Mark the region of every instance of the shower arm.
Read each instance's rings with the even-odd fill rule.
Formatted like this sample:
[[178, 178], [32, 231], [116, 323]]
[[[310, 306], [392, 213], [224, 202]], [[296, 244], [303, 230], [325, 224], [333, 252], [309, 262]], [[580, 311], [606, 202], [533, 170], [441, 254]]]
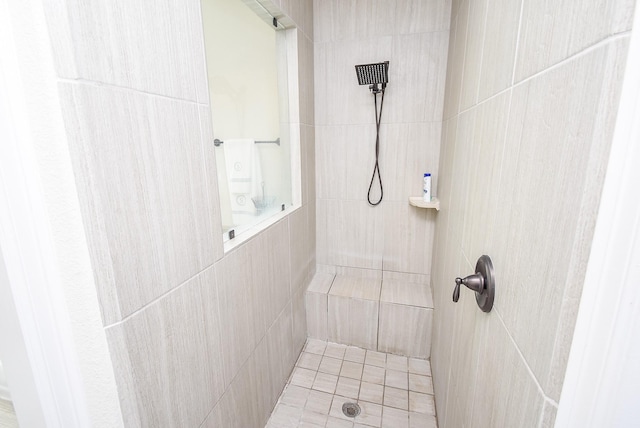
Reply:
[[376, 94], [380, 93], [384, 91], [386, 87], [386, 83], [382, 83], [382, 88], [379, 87], [380, 84], [379, 83], [375, 83], [371, 85], [370, 84], [369, 88], [372, 93]]

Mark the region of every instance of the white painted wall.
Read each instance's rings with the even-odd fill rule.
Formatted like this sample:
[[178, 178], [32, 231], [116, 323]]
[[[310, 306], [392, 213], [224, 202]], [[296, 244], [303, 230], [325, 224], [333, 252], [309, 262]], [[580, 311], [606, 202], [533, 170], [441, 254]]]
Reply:
[[640, 30], [640, 9], [636, 9], [619, 111], [596, 227], [570, 354], [555, 427], [627, 427], [638, 426], [640, 419], [640, 343], [637, 337], [640, 330], [640, 288], [637, 283], [640, 276], [640, 194], [637, 189], [640, 178], [640, 144]]
[[83, 230], [61, 114], [49, 35], [47, 30], [43, 1], [35, 0], [22, 2], [0, 1], [0, 88], [2, 92], [0, 110], [0, 133], [3, 143], [0, 148], [0, 194], [0, 244], [4, 257], [2, 289], [4, 312], [2, 337], [9, 339], [0, 343], [8, 356], [3, 361], [20, 423], [24, 426], [95, 426], [114, 427], [122, 424], [113, 371], [104, 333]]
[[61, 421], [58, 417], [58, 413], [53, 398], [50, 394], [44, 397], [39, 394], [39, 387], [46, 389], [50, 386], [45, 377], [40, 377], [40, 385], [36, 383], [37, 376], [32, 369], [28, 351], [26, 347], [24, 337], [21, 333], [20, 324], [11, 290], [11, 286], [2, 255], [0, 250], [0, 327], [0, 356], [3, 360], [5, 370], [9, 370], [6, 381], [7, 389], [11, 388], [13, 405], [20, 423], [25, 426], [45, 426], [46, 416], [51, 420], [50, 426], [61, 426]]

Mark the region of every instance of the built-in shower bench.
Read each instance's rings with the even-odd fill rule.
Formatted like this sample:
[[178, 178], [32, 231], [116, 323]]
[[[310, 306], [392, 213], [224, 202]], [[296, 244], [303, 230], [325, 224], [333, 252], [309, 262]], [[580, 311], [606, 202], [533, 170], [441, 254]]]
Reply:
[[433, 305], [430, 288], [426, 283], [412, 282], [401, 275], [389, 273], [390, 278], [381, 279], [330, 273], [318, 272], [311, 281], [306, 293], [307, 325], [310, 337], [363, 348], [412, 357], [429, 358], [430, 352]]

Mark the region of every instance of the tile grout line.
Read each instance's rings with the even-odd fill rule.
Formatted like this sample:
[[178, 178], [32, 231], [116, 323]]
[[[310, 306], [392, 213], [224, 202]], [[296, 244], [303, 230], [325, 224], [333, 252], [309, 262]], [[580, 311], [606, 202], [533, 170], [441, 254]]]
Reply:
[[[205, 267], [187, 279], [141, 306], [137, 309], [116, 322], [103, 326], [104, 331], [123, 324], [130, 319], [148, 309], [165, 298], [181, 289], [209, 269], [215, 269], [215, 262]], [[218, 286], [216, 282], [216, 293]]]
[[[444, 120], [418, 120], [416, 121], [398, 121], [388, 122], [382, 121], [381, 124], [384, 125], [392, 125], [396, 126], [401, 125], [412, 125], [435, 124], [441, 124]], [[339, 127], [350, 126], [366, 126], [368, 127], [372, 125], [375, 126], [375, 122], [371, 122], [343, 123], [314, 123], [312, 126], [319, 128]], [[303, 124], [305, 123], [299, 122]]]
[[477, 104], [480, 96], [480, 90], [482, 78], [482, 68], [484, 64], [484, 48], [486, 41], [486, 30], [489, 12], [489, 6], [488, 1], [485, 5], [484, 16], [483, 32], [482, 37], [482, 43], [480, 57], [479, 69], [478, 74], [478, 84], [476, 90], [474, 103]]
[[340, 39], [333, 38], [328, 40], [314, 40], [313, 43], [320, 45], [337, 45], [339, 46], [348, 43], [386, 39], [392, 39], [398, 37], [403, 37], [424, 35], [441, 33], [445, 33], [448, 35], [450, 31], [450, 25], [448, 28], [438, 29], [427, 31], [422, 31], [403, 33], [380, 35], [373, 34], [365, 37], [358, 37], [352, 36]]
[[210, 104], [187, 99], [179, 98], [138, 89], [130, 87], [117, 85], [110, 83], [79, 78], [66, 78], [58, 77], [56, 81], [63, 83], [74, 85], [82, 85], [100, 88], [111, 89], [123, 92], [145, 95], [151, 97], [180, 102], [208, 108]]
[[525, 1], [527, 0], [522, 0], [520, 3], [520, 13], [518, 27], [518, 31], [516, 40], [516, 44], [515, 48], [511, 82], [510, 86], [513, 87], [515, 82], [516, 73], [518, 61], [520, 44], [522, 32], [522, 22], [524, 13]]
[[459, 112], [446, 119], [446, 120], [450, 120], [474, 109], [481, 105], [486, 103], [521, 85], [523, 85], [536, 78], [540, 77], [546, 73], [561, 67], [590, 53], [610, 43], [613, 43], [621, 39], [630, 37], [631, 30], [629, 30], [608, 36], [560, 61], [545, 68], [517, 82], [515, 82], [506, 88], [499, 91], [474, 105]]
[[[436, 424], [431, 427], [437, 427], [437, 417], [435, 413], [415, 411], [410, 411], [410, 395], [411, 389], [408, 380], [411, 372], [410, 365], [410, 359], [413, 357], [402, 356], [398, 356], [404, 359], [406, 363], [400, 371], [406, 374], [406, 387], [400, 389], [406, 391], [406, 409], [400, 405], [384, 405], [384, 390], [386, 387], [385, 377], [383, 377], [382, 384], [377, 384], [382, 390], [381, 402], [365, 400], [360, 400], [360, 394], [362, 390], [362, 386], [364, 374], [364, 368], [367, 360], [366, 355], [370, 352], [378, 353], [378, 351], [320, 340], [310, 338], [306, 342], [302, 352], [306, 352], [308, 349], [309, 340], [314, 340], [324, 344], [324, 347], [321, 353], [307, 352], [321, 358], [325, 357], [332, 358], [336, 357], [335, 352], [330, 352], [330, 348], [333, 343], [344, 349], [339, 359], [341, 363], [350, 362], [361, 365], [363, 369], [356, 378], [346, 376], [334, 375], [337, 379], [333, 393], [321, 390], [313, 389], [313, 385], [309, 387], [297, 385], [287, 382], [287, 386], [285, 390], [292, 385], [307, 391], [305, 401], [303, 405], [282, 402], [284, 391], [280, 395], [272, 412], [271, 417], [275, 414], [277, 407], [281, 405], [285, 408], [293, 409], [297, 410], [295, 418], [298, 425], [303, 422], [304, 412], [307, 410], [313, 415], [317, 416], [329, 423], [336, 418], [345, 421], [351, 422], [352, 420], [344, 417], [337, 411], [336, 398], [338, 398], [338, 404], [340, 404], [340, 400], [362, 402], [380, 409], [378, 414], [377, 412], [371, 415], [375, 418], [379, 418], [378, 422], [372, 422], [377, 426], [383, 422], [384, 416], [391, 412], [390, 417], [396, 411], [403, 412], [409, 423], [413, 413], [418, 417], [432, 417]], [[307, 409], [307, 405], [309, 402], [309, 394], [313, 391], [330, 396], [329, 410], [324, 413], [314, 409]], [[341, 377], [359, 383], [357, 398], [350, 397], [349, 394], [339, 394], [337, 387], [337, 383]], [[354, 361], [347, 359], [347, 353], [350, 347], [359, 349], [364, 352], [362, 359], [356, 357]], [[396, 354], [380, 352], [384, 357], [384, 367], [372, 365], [385, 373], [389, 370], [388, 357]], [[421, 394], [431, 396], [432, 401], [436, 398], [427, 390]], [[301, 355], [296, 361], [296, 367], [304, 368], [298, 365]], [[318, 370], [312, 370], [316, 375], [320, 373], [318, 365]], [[431, 378], [431, 374], [430, 370], [425, 376]], [[429, 360], [417, 358], [426, 362]], [[269, 425], [269, 420], [267, 426], [272, 427], [275, 425]], [[333, 412], [339, 413], [335, 417]], [[286, 425], [290, 428], [294, 425]], [[357, 423], [355, 419], [352, 422]]]
[[495, 309], [498, 315], [498, 318], [503, 328], [507, 334], [512, 344], [531, 378], [534, 382], [539, 392], [542, 396], [544, 400], [548, 402], [557, 408], [559, 404], [554, 400], [547, 396], [545, 392], [532, 369], [512, 336], [510, 331], [507, 328], [503, 320], [502, 315], [498, 311], [498, 307], [493, 308]]

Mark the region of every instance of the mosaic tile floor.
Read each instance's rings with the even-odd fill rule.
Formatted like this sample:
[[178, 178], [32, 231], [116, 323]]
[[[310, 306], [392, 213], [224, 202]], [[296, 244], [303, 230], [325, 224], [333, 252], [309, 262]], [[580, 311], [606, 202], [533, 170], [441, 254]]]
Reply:
[[[357, 428], [375, 427], [384, 428], [437, 428], [430, 361], [421, 359], [410, 358], [317, 340], [309, 338], [265, 428], [294, 428], [298, 427]], [[362, 412], [354, 418], [344, 416], [341, 406], [346, 402], [357, 402]]]
[[18, 425], [14, 409], [12, 403], [8, 401], [0, 399], [0, 428], [17, 428]]

